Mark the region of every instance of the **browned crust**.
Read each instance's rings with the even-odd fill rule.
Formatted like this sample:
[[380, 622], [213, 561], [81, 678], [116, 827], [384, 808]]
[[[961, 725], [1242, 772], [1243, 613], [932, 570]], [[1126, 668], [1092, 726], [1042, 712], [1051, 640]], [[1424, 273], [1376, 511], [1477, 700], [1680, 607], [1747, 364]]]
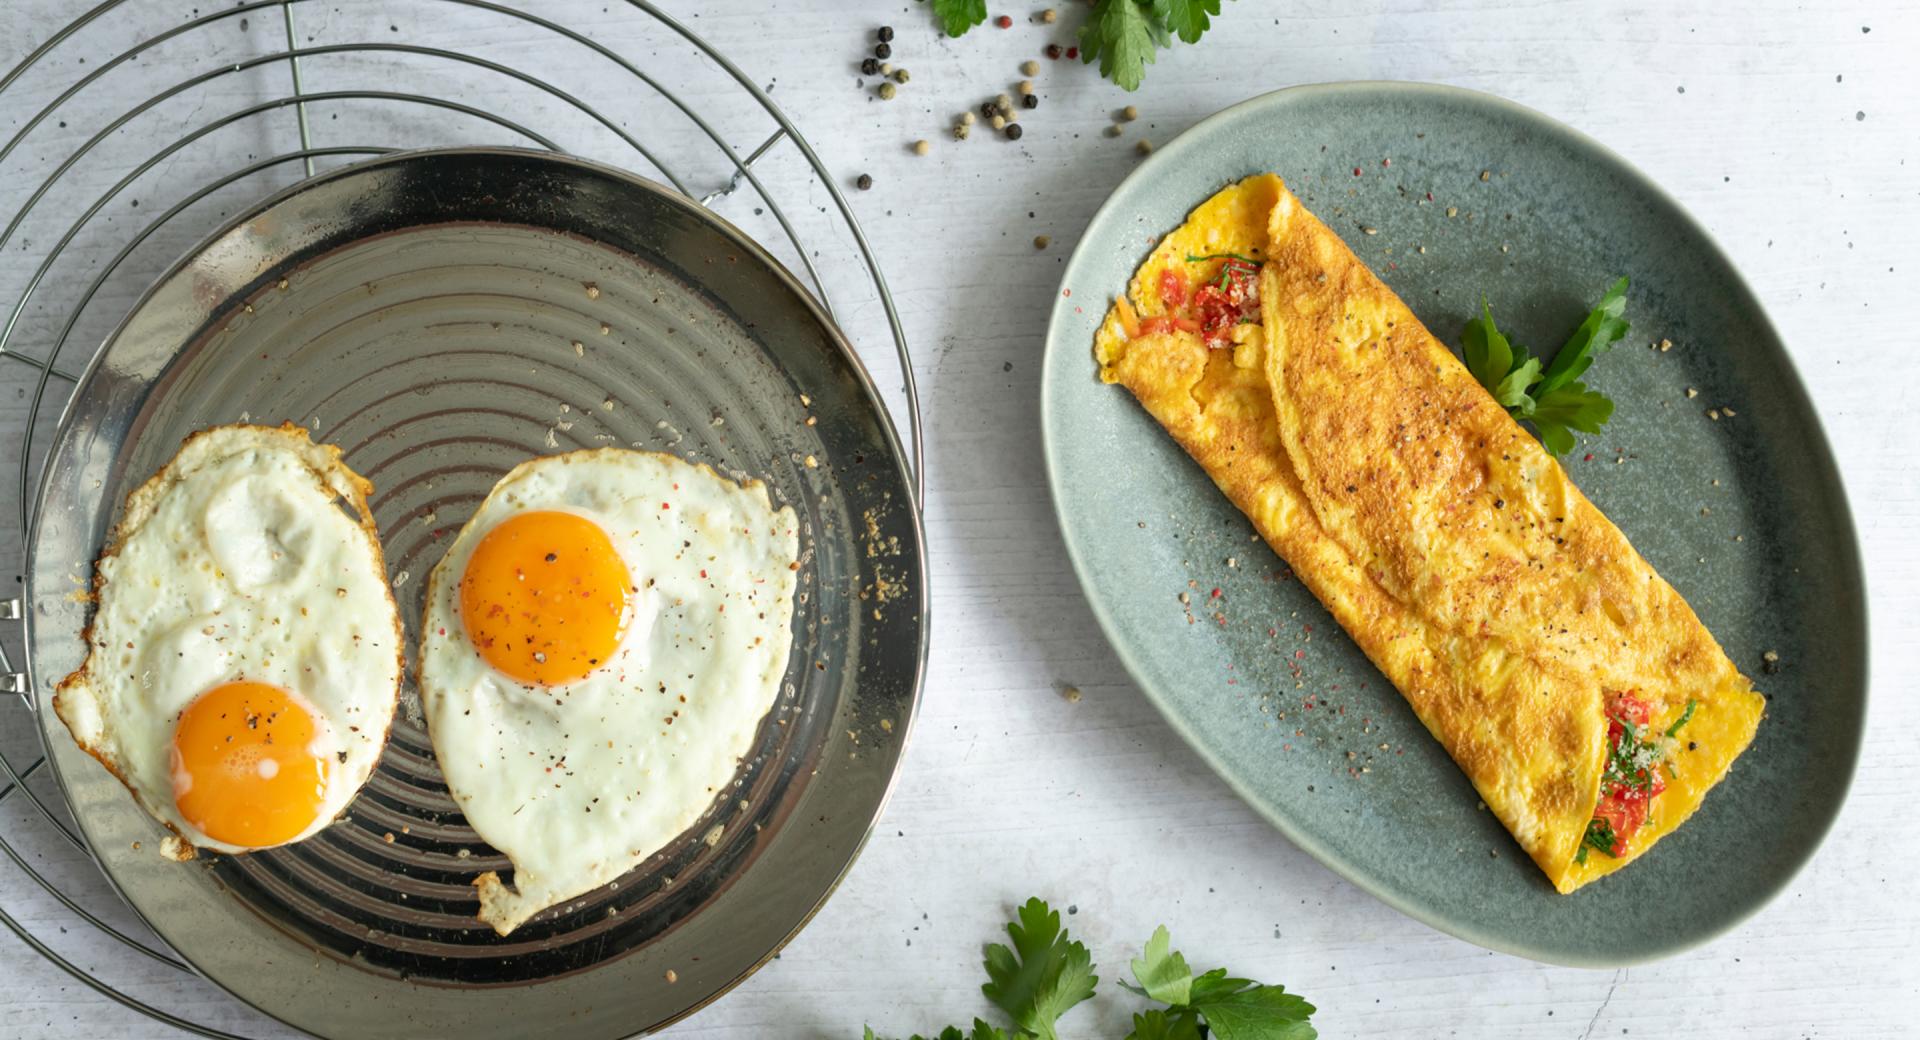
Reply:
[[[91, 679], [96, 650], [92, 637], [99, 599], [105, 588], [104, 563], [115, 557], [145, 517], [145, 504], [158, 498], [173, 481], [175, 464], [198, 442], [228, 431], [241, 431], [269, 442], [278, 442], [304, 457], [317, 447], [325, 456], [319, 465], [308, 459], [309, 468], [324, 488], [349, 502], [356, 515], [356, 525], [366, 534], [394, 623], [395, 675], [404, 674], [404, 634], [391, 584], [385, 580], [386, 566], [381, 539], [367, 500], [374, 490], [373, 484], [344, 464], [338, 446], [312, 442], [309, 431], [289, 421], [277, 427], [243, 423], [217, 425], [191, 433], [166, 463], [125, 498], [120, 518], [109, 533], [94, 566], [90, 612], [80, 634], [88, 653], [79, 667], [55, 685], [52, 701], [53, 709], [80, 748], [101, 764], [157, 821], [189, 848], [198, 848], [188, 836], [151, 809], [107, 750], [87, 743], [76, 730], [63, 705], [63, 693]], [[379, 743], [384, 746], [390, 733], [394, 711], [389, 709]], [[329, 475], [341, 477], [346, 485], [343, 490], [325, 479]], [[397, 709], [399, 689], [397, 681], [393, 693], [393, 707]]]

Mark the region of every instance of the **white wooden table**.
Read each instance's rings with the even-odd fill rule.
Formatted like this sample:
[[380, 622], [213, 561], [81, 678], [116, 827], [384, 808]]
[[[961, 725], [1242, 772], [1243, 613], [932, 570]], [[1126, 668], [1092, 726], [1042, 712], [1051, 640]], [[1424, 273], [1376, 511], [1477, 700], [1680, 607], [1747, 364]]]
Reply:
[[[830, 0], [737, 4], [671, 0], [667, 6], [766, 84], [845, 183], [868, 171], [876, 186], [852, 197], [895, 290], [914, 350], [929, 432], [928, 529], [935, 637], [923, 709], [891, 807], [845, 885], [785, 954], [722, 1001], [671, 1031], [686, 1038], [854, 1037], [864, 1022], [899, 1035], [983, 1013], [978, 957], [1013, 905], [1033, 893], [1080, 909], [1069, 921], [1113, 980], [1156, 924], [1166, 923], [1191, 960], [1286, 984], [1316, 1002], [1325, 1037], [1908, 1037], [1920, 999], [1920, 829], [1912, 824], [1911, 791], [1920, 784], [1920, 579], [1916, 281], [1920, 274], [1920, 94], [1913, 77], [1920, 9], [1912, 0], [1544, 3], [1537, 0], [1249, 0], [1231, 3], [1204, 44], [1165, 53], [1130, 97], [1077, 65], [1045, 63], [1043, 101], [1017, 146], [980, 131], [963, 145], [944, 137], [952, 115], [1006, 88], [1048, 37], [1026, 20], [1043, 2], [1005, 8], [1017, 26], [944, 41], [920, 3], [871, 4], [867, 14]], [[1727, 245], [1779, 324], [1827, 424], [1852, 495], [1871, 583], [1874, 690], [1866, 750], [1847, 808], [1814, 863], [1766, 911], [1715, 943], [1660, 963], [1618, 972], [1562, 969], [1486, 952], [1401, 917], [1327, 871], [1259, 820], [1177, 739], [1127, 679], [1095, 626], [1065, 560], [1044, 487], [1036, 404], [1040, 337], [1058, 271], [1093, 209], [1135, 163], [1134, 137], [1163, 141], [1227, 103], [1285, 84], [1370, 78], [1431, 80], [1495, 92], [1546, 112], [1606, 142], [1669, 189]], [[165, 1030], [98, 997], [0, 933], [0, 1035], [49, 1038], [152, 1037]], [[141, 995], [202, 1021], [264, 1037], [287, 1033], [209, 986], [59, 930], [72, 919], [9, 865], [0, 864], [0, 904]], [[9, 67], [74, 13], [70, 0], [7, 0], [0, 12], [0, 66]], [[896, 26], [895, 60], [915, 73], [900, 101], [876, 103], [854, 87], [852, 66], [881, 22]], [[1130, 1003], [1104, 983], [1097, 1009], [1068, 1018], [1074, 1037], [1120, 1037]], [[0, 426], [18, 426], [28, 370], [0, 367]], [[44, 843], [38, 864], [80, 886], [92, 866]], [[1132, 102], [1144, 113], [1123, 141], [1101, 136], [1114, 108]], [[869, 327], [856, 330], [879, 372], [888, 363]], [[31, 824], [15, 803], [0, 815], [9, 832]], [[622, 23], [610, 17], [596, 36], [619, 49]], [[905, 147], [923, 136], [935, 142], [925, 159]], [[1085, 691], [1078, 704], [1057, 695], [1062, 683]], [[8, 133], [24, 112], [0, 108]]]

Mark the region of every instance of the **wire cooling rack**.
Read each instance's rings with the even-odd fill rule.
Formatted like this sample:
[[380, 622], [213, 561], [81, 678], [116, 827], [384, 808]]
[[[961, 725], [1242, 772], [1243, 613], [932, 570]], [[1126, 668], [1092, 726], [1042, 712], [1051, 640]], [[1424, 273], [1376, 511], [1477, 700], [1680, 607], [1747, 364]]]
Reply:
[[[644, 0], [578, 5], [528, 0], [525, 8], [481, 0], [419, 0], [407, 5], [341, 0], [256, 0], [202, 13], [183, 0], [105, 0], [46, 38], [0, 80], [0, 307], [0, 365], [31, 366], [32, 390], [0, 404], [0, 444], [15, 453], [16, 540], [30, 527], [33, 493], [54, 423], [90, 356], [146, 285], [178, 255], [236, 210], [318, 171], [407, 148], [459, 144], [525, 144], [611, 162], [674, 187], [741, 226], [805, 279], [828, 312], [878, 313], [903, 373], [895, 407], [906, 412], [916, 490], [921, 477], [920, 416], [907, 347], [892, 297], [850, 207], [816, 153], [762, 87], [689, 28]], [[0, 921], [23, 943], [103, 997], [196, 1036], [234, 1037], [194, 1016], [222, 999], [202, 983], [179, 985], [190, 969], [145, 929], [99, 876], [41, 755], [27, 695], [0, 707], [0, 853], [52, 902], [33, 899], [30, 918], [0, 904]], [[28, 694], [17, 648], [0, 643], [0, 691]], [[0, 597], [0, 621], [20, 618], [20, 599]]]

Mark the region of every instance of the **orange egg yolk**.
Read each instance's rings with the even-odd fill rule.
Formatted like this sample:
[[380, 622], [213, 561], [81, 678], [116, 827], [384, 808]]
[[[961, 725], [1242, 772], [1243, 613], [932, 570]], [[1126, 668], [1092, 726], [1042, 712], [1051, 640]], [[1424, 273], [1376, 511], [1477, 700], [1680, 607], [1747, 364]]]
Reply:
[[236, 681], [211, 688], [189, 704], [176, 724], [170, 757], [175, 803], [182, 817], [206, 836], [231, 845], [256, 848], [282, 844], [299, 836], [319, 818], [328, 776], [328, 761], [313, 754], [312, 745], [319, 724], [309, 706], [286, 690], [263, 682]]
[[585, 517], [559, 510], [520, 513], [498, 524], [479, 541], [466, 565], [459, 587], [461, 616], [468, 638], [491, 667], [522, 683], [550, 686], [579, 681], [611, 658], [622, 638], [631, 586], [627, 568], [603, 528]]

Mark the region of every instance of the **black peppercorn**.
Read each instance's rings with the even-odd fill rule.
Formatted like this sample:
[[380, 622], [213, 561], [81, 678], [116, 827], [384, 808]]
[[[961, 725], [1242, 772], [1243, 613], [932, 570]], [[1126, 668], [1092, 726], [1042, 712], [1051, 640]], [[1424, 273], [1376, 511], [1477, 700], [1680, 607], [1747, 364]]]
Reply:
[[876, 58], [868, 57], [861, 63], [860, 68], [861, 73], [865, 75], [871, 76], [880, 74], [880, 61]]
[[881, 26], [877, 31], [877, 37], [880, 42], [890, 42], [894, 37], [894, 29], [890, 26]]
[[874, 54], [878, 59], [885, 60], [891, 57], [892, 51], [889, 44], [882, 42], [877, 45], [874, 50]]
[[1006, 137], [1010, 140], [1016, 140], [1020, 139], [1023, 133], [1021, 125], [1017, 123], [1008, 123], [1004, 130]]
[[1021, 99], [1021, 104], [1023, 108], [1030, 109], [1036, 109], [1039, 104], [1039, 98], [1033, 94], [1024, 94]]
[[863, 173], [858, 176], [855, 183], [858, 189], [863, 191], [868, 190], [873, 186], [873, 179], [870, 174]]
[[994, 101], [990, 100], [981, 104], [979, 108], [980, 116], [990, 119], [995, 115], [999, 113]]
[[1063, 52], [1061, 46], [1057, 44], [1048, 44], [1044, 51], [1045, 55], [1050, 59], [1059, 59]]

